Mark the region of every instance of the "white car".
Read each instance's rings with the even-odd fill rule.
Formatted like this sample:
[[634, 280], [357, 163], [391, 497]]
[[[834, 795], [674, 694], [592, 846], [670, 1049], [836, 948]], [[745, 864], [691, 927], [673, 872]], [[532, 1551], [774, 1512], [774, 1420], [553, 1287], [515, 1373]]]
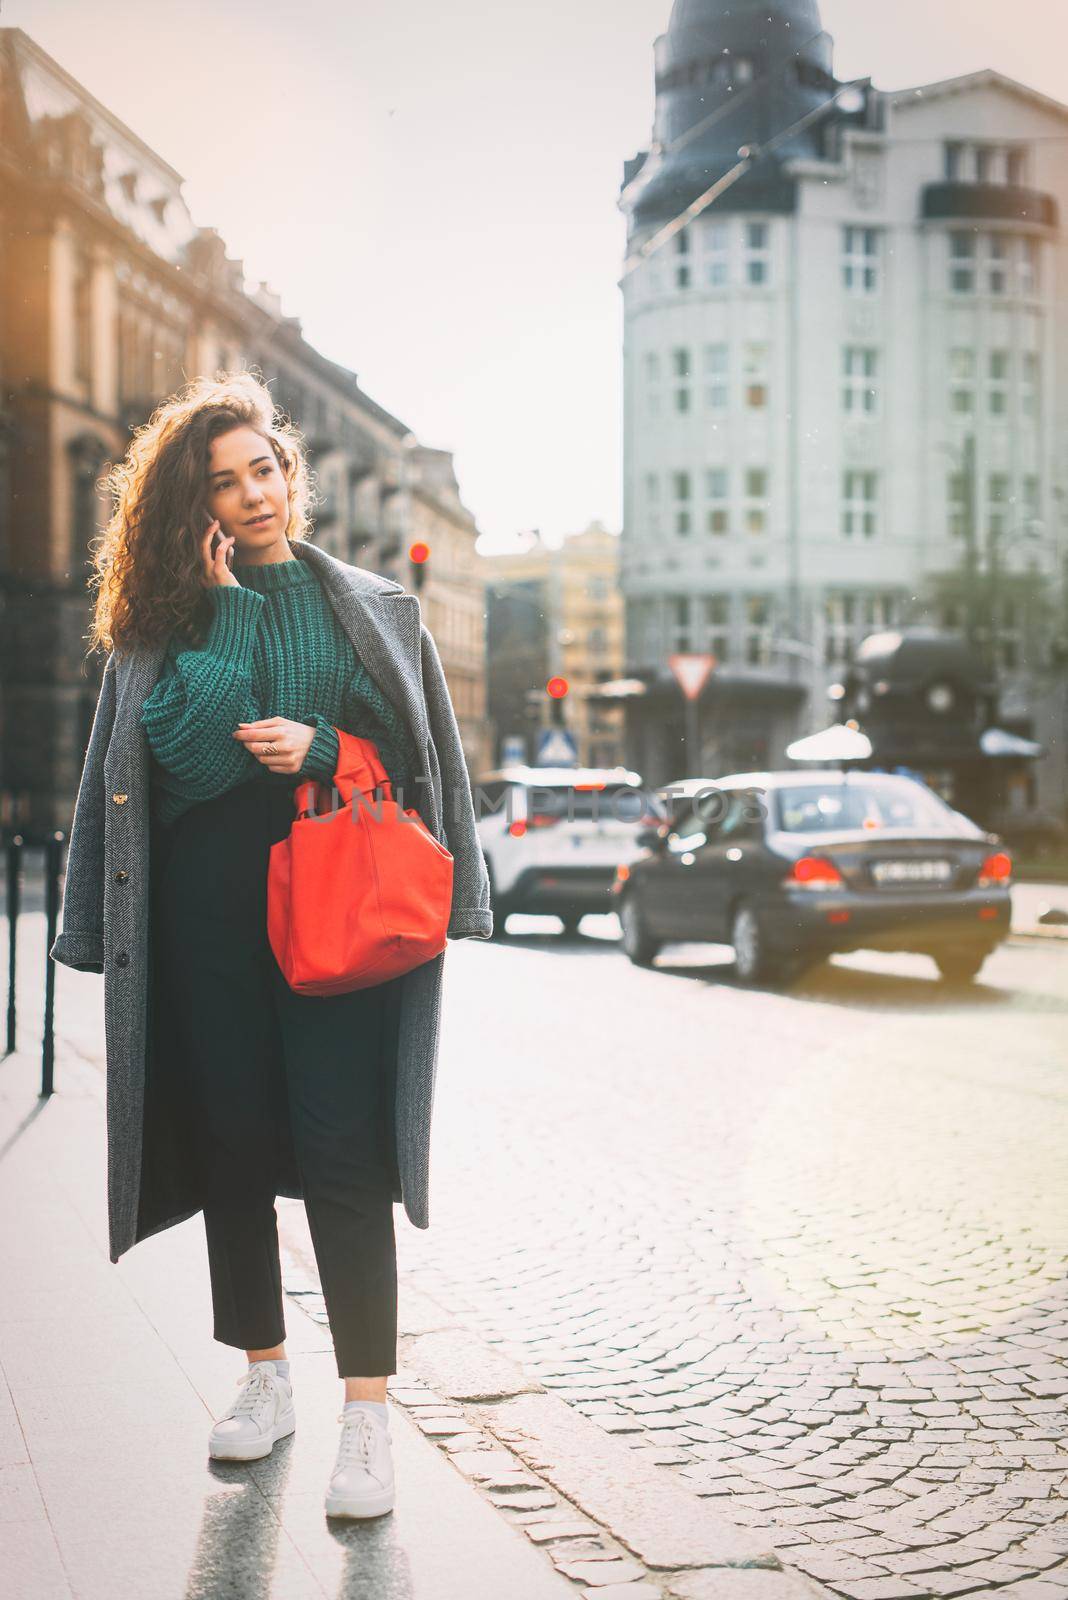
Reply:
[[625, 768], [556, 768], [516, 765], [499, 768], [476, 779], [473, 788], [477, 828], [490, 877], [495, 934], [502, 935], [510, 912], [554, 913], [562, 919], [565, 933], [574, 933], [584, 913], [614, 910], [611, 893], [617, 865], [635, 860], [640, 852], [637, 833], [660, 820], [654, 797], [643, 788], [638, 774]]

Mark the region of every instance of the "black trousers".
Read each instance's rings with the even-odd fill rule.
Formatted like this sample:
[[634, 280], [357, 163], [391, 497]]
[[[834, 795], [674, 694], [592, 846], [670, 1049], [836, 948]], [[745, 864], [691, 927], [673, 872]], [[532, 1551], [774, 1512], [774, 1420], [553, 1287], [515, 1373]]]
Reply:
[[285, 1338], [275, 1199], [279, 1172], [295, 1158], [330, 1324], [339, 1376], [383, 1376], [396, 1372], [397, 1271], [393, 1211], [392, 1111], [384, 1062], [386, 985], [326, 997], [297, 995], [290, 989], [273, 956], [266, 933], [267, 877], [270, 845], [286, 836], [293, 821], [293, 782], [255, 778], [187, 810], [166, 830], [153, 896], [154, 931], [161, 957], [160, 979], [169, 989], [181, 1058], [196, 1116], [216, 1340], [244, 1349], [270, 1348]]

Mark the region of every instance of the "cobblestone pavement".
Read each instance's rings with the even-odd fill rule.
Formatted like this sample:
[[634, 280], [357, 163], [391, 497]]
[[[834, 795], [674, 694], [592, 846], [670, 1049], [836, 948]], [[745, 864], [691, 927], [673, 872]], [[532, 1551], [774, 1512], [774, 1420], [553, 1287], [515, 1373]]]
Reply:
[[992, 959], [972, 992], [948, 993], [922, 957], [854, 957], [819, 970], [787, 993], [742, 990], [716, 950], [674, 947], [652, 971], [636, 970], [602, 937], [609, 919], [586, 919], [584, 937], [564, 942], [548, 920], [513, 919], [507, 943], [451, 946], [435, 1127], [430, 1230], [413, 1230], [397, 1211], [402, 1272], [554, 1393], [708, 1497], [735, 1522], [763, 1530], [781, 1559], [851, 1600], [989, 1592], [1046, 1600], [1068, 1596], [1068, 1363], [1068, 1296], [1065, 1292], [1068, 958], [1061, 946], [1012, 942]]

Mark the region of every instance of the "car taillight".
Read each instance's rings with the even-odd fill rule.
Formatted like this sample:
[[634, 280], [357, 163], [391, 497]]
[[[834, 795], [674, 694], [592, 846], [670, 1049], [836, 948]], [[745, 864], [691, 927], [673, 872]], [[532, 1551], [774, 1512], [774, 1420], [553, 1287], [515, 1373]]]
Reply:
[[628, 880], [630, 875], [630, 869], [628, 865], [620, 863], [616, 866], [615, 873], [615, 877], [618, 882], [622, 882]]
[[556, 815], [535, 813], [524, 819], [517, 819], [508, 826], [508, 833], [515, 838], [522, 838], [528, 830], [534, 828], [542, 828], [554, 825], [561, 820]]
[[789, 887], [816, 890], [835, 889], [845, 887], [840, 873], [831, 861], [817, 856], [801, 856], [794, 863], [790, 872], [784, 880], [784, 884]]
[[1001, 851], [990, 854], [983, 862], [979, 869], [978, 878], [978, 885], [983, 888], [1008, 885], [1012, 876], [1012, 859], [1006, 852]]

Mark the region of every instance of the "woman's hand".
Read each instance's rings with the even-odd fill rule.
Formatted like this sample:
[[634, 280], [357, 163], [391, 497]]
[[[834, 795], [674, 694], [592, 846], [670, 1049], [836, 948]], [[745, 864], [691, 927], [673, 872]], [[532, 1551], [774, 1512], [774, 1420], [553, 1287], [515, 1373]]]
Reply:
[[[202, 557], [206, 580], [209, 587], [241, 586], [227, 564], [227, 553], [235, 544], [234, 536], [221, 536], [221, 523], [214, 519], [208, 526], [201, 543]], [[211, 551], [211, 542], [216, 533], [220, 533], [220, 537], [218, 547], [213, 558]]]
[[[232, 736], [243, 743], [253, 756], [272, 771], [295, 774], [302, 765], [316, 732], [315, 726], [278, 717], [240, 724]], [[264, 745], [273, 747], [265, 754]]]

